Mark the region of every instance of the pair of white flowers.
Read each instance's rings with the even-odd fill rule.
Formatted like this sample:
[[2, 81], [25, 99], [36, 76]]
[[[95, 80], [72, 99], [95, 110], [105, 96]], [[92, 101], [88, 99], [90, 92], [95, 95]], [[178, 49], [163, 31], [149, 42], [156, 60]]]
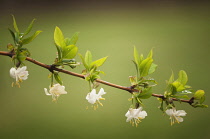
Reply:
[[[127, 118], [126, 122], [130, 122], [133, 126], [135, 125], [137, 126], [141, 121], [141, 119], [143, 119], [147, 116], [147, 112], [146, 111], [142, 111], [142, 107], [140, 107], [137, 109], [130, 108], [128, 111], [125, 115]], [[183, 118], [180, 116], [186, 116], [187, 113], [183, 110], [177, 110], [174, 108], [172, 109], [168, 109], [166, 110], [166, 114], [170, 116], [171, 121], [171, 125], [172, 125], [176, 122], [178, 123], [183, 122]]]
[[[25, 66], [21, 67], [20, 69], [20, 67], [16, 68], [12, 67], [10, 70], [10, 76], [16, 80], [16, 86], [17, 84], [20, 88], [20, 84], [18, 83], [22, 82], [22, 81], [27, 79], [29, 74], [28, 73], [27, 69], [26, 71], [27, 67]], [[12, 85], [13, 87], [14, 85], [14, 81]]]
[[[67, 93], [65, 90], [65, 86], [63, 86], [59, 84], [54, 84], [51, 88], [50, 86], [49, 93], [47, 89], [48, 88], [44, 88], [45, 94], [51, 96], [52, 96], [53, 101], [56, 101], [60, 95], [64, 94], [68, 94]], [[96, 89], [94, 89], [89, 93], [87, 94], [86, 99], [87, 99], [89, 103], [94, 104], [92, 105], [96, 104], [97, 105], [93, 108], [96, 109], [98, 107], [98, 103], [99, 104], [103, 106], [101, 102], [98, 100], [104, 100], [104, 98], [102, 98], [102, 95], [106, 94], [106, 91], [105, 93], [103, 88], [102, 87], [97, 95], [96, 93]]]

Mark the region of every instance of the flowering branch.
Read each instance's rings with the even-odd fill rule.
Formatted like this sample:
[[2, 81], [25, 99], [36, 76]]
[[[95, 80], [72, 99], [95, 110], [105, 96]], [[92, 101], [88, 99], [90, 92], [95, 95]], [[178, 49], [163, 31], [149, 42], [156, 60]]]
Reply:
[[[70, 75], [84, 79], [85, 79], [85, 75], [84, 75], [77, 73], [62, 69], [58, 68], [57, 68], [53, 65], [48, 65], [40, 62], [29, 57], [26, 57], [26, 60], [39, 66], [49, 70], [50, 71], [56, 71], [64, 73]], [[108, 82], [100, 79], [96, 79], [95, 81], [102, 84], [116, 88], [127, 91], [130, 93], [137, 92], [139, 92], [139, 90], [134, 89], [131, 87], [126, 87], [119, 85]], [[187, 103], [191, 105], [194, 101], [193, 96], [190, 100], [186, 100], [182, 99], [179, 100], [175, 98], [172, 98], [173, 101], [179, 101]], [[3, 51], [0, 51], [0, 55], [2, 55], [11, 57], [16, 54], [14, 53], [7, 52]], [[157, 97], [163, 99], [165, 99], [164, 95], [156, 94], [152, 94], [153, 97]]]
[[[11, 57], [14, 63], [14, 67], [10, 68], [10, 76], [16, 80], [15, 86], [16, 85], [20, 87], [19, 83], [28, 78], [28, 73], [27, 68], [23, 62], [26, 60], [30, 62], [46, 69], [50, 71], [49, 78], [51, 78], [51, 82], [48, 90], [47, 88], [43, 88], [46, 95], [51, 96], [53, 101], [57, 101], [60, 95], [67, 94], [61, 78], [58, 73], [64, 73], [73, 76], [81, 78], [88, 82], [90, 91], [87, 95], [86, 99], [91, 105], [95, 109], [97, 109], [99, 105], [104, 106], [99, 100], [106, 100], [101, 96], [107, 94], [102, 87], [97, 94], [97, 89], [100, 83], [102, 84], [129, 92], [131, 94], [131, 98], [128, 99], [133, 102], [128, 111], [125, 115], [127, 118], [126, 122], [129, 122], [133, 125], [137, 125], [147, 116], [147, 112], [143, 110], [143, 99], [148, 99], [152, 96], [157, 97], [161, 104], [159, 108], [170, 117], [171, 121], [171, 125], [176, 122], [178, 123], [183, 122], [183, 118], [180, 116], [186, 116], [187, 113], [183, 110], [176, 110], [175, 106], [174, 101], [177, 101], [187, 103], [196, 108], [197, 107], [206, 108], [209, 106], [202, 103], [205, 101], [205, 94], [204, 90], [198, 90], [194, 92], [191, 87], [187, 84], [188, 80], [188, 76], [184, 70], [180, 70], [178, 75], [178, 79], [174, 80], [174, 76], [173, 72], [167, 83], [167, 87], [163, 95], [159, 94], [154, 94], [151, 89], [158, 84], [153, 78], [147, 76], [155, 72], [157, 65], [153, 61], [153, 50], [150, 51], [148, 55], [145, 58], [142, 53], [140, 56], [135, 46], [134, 49], [134, 58], [133, 62], [135, 66], [136, 70], [136, 76], [129, 76], [131, 86], [127, 87], [111, 83], [100, 79], [99, 73], [105, 73], [97, 69], [103, 65], [107, 58], [107, 56], [94, 61], [92, 59], [92, 55], [90, 51], [88, 51], [83, 55], [79, 54], [83, 65], [85, 69], [83, 70], [81, 74], [69, 71], [64, 69], [64, 66], [70, 66], [73, 70], [77, 65], [81, 64], [74, 59], [78, 52], [78, 48], [76, 45], [78, 38], [78, 31], [70, 38], [65, 38], [60, 28], [56, 26], [54, 33], [54, 41], [57, 51], [57, 55], [53, 64], [49, 65], [42, 63], [31, 58], [29, 50], [23, 46], [33, 41], [42, 31], [38, 30], [32, 36], [25, 38], [26, 35], [31, 31], [34, 21], [34, 19], [23, 34], [20, 32], [16, 23], [14, 16], [13, 17], [13, 26], [15, 31], [9, 30], [12, 36], [14, 41], [14, 45], [10, 43], [6, 46], [9, 52], [0, 51], [0, 55], [7, 56]], [[187, 95], [193, 95], [191, 98]], [[54, 78], [57, 83], [54, 83]], [[15, 85], [13, 81], [12, 86]], [[164, 103], [166, 107], [164, 110]]]

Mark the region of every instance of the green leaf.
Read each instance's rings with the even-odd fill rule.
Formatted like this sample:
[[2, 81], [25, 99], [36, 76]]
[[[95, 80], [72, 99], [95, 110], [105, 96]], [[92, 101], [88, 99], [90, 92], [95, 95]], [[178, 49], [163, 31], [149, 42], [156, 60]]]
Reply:
[[85, 59], [84, 59], [86, 64], [88, 68], [88, 71], [92, 62], [92, 55], [90, 51], [87, 51], [85, 55]]
[[[79, 55], [85, 68], [88, 69], [88, 67], [83, 56], [80, 54]], [[86, 72], [86, 71], [85, 70], [85, 72]]]
[[172, 70], [172, 73], [169, 79], [168, 83], [170, 84], [174, 82], [174, 74]]
[[173, 82], [172, 84], [176, 89], [177, 92], [181, 92], [181, 91], [185, 90], [185, 89], [184, 85], [177, 81]]
[[30, 34], [31, 29], [32, 29], [34, 21], [36, 20], [34, 18], [28, 27], [24, 34], [24, 36], [28, 34], [29, 32]]
[[60, 46], [58, 46], [55, 44], [58, 54], [58, 60], [60, 61], [62, 57], [62, 50]]
[[22, 44], [27, 44], [33, 41], [42, 31], [39, 30], [37, 31], [31, 36], [27, 38], [22, 40]]
[[13, 19], [13, 26], [15, 30], [18, 34], [20, 33], [15, 19], [14, 15], [12, 15]]
[[205, 93], [204, 90], [197, 90], [194, 95], [194, 98], [198, 100], [199, 100], [203, 97]]
[[54, 33], [54, 40], [56, 44], [57, 45], [61, 47], [65, 47], [66, 46], [63, 34], [59, 27], [56, 26]]
[[148, 58], [152, 58], [153, 56], [153, 49], [151, 49], [147, 57]]
[[200, 99], [200, 104], [202, 104], [205, 100], [205, 96], [202, 96]]
[[28, 50], [26, 48], [25, 50], [23, 49], [22, 51], [18, 53], [17, 57], [20, 62], [22, 62], [27, 58], [25, 57], [30, 56], [30, 54]]
[[103, 65], [107, 58], [108, 57], [104, 57], [104, 58], [99, 59], [91, 63], [90, 67], [94, 66], [99, 67]]
[[137, 50], [135, 46], [134, 47], [134, 61], [139, 68], [140, 65], [140, 58]]
[[65, 39], [66, 45], [75, 45], [77, 43], [79, 32], [77, 32], [70, 38], [72, 39]]
[[8, 27], [8, 29], [12, 36], [15, 43], [15, 36], [14, 32], [10, 29]]
[[143, 99], [147, 99], [151, 97], [152, 95], [152, 87], [148, 87], [150, 88], [145, 88], [138, 96], [138, 98]]
[[14, 50], [15, 47], [10, 43], [7, 45], [7, 49], [10, 51]]
[[15, 38], [15, 43], [18, 44], [19, 44], [20, 39], [19, 34], [20, 33], [14, 32]]
[[149, 72], [149, 70], [153, 61], [153, 59], [149, 57], [149, 58], [144, 59], [141, 63], [139, 69], [141, 78], [142, 77], [147, 76]]
[[193, 104], [192, 106], [196, 108], [198, 107], [203, 108], [208, 108], [208, 105], [202, 104]]
[[182, 69], [179, 73], [179, 76], [177, 80], [179, 82], [183, 85], [187, 85], [186, 84], [188, 80], [188, 78], [186, 72], [183, 70]]
[[70, 45], [63, 48], [63, 57], [61, 58], [66, 59], [72, 59], [76, 56], [78, 49], [79, 48], [74, 45]]
[[136, 62], [132, 60], [136, 68], [137, 74], [138, 76], [139, 72], [139, 68]]
[[150, 68], [148, 74], [150, 74], [154, 73], [158, 65], [157, 65], [153, 63], [152, 63]]
[[[143, 54], [141, 54], [140, 57], [140, 64], [142, 62], [144, 58]], [[139, 64], [139, 66], [140, 66], [140, 65]]]
[[54, 76], [55, 80], [61, 85], [62, 85], [62, 81], [58, 73], [56, 72], [55, 71]]
[[137, 77], [129, 76], [129, 78], [131, 85], [137, 85], [136, 78]]

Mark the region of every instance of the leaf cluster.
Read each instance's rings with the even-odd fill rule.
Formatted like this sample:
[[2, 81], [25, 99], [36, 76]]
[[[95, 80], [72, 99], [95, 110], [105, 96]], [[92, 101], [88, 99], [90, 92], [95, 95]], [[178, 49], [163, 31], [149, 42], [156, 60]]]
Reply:
[[[178, 77], [175, 81], [173, 71], [172, 74], [167, 82], [167, 85], [166, 90], [164, 94], [165, 99], [167, 107], [175, 107], [173, 103], [172, 97], [173, 98], [175, 98], [179, 100], [182, 99], [189, 99], [193, 102], [190, 102], [191, 106], [196, 107], [208, 107], [207, 105], [201, 104], [204, 102], [205, 98], [204, 94], [206, 93], [202, 90], [197, 90], [195, 93], [193, 90], [191, 87], [192, 86], [187, 85], [188, 79], [187, 73], [183, 70], [180, 70], [178, 76]], [[163, 104], [161, 104], [161, 110], [163, 110]], [[160, 103], [163, 103], [163, 100], [161, 100], [162, 102]], [[191, 100], [190, 98], [191, 96]]]
[[137, 76], [130, 76], [129, 78], [133, 89], [139, 90], [139, 92], [132, 93], [135, 95], [133, 95], [137, 103], [142, 103], [141, 99], [147, 99], [151, 97], [152, 95], [152, 87], [153, 87], [158, 83], [152, 78], [145, 77], [148, 76], [150, 74], [154, 73], [157, 67], [157, 65], [153, 63], [153, 50], [151, 50], [146, 58], [145, 59], [142, 53], [140, 56], [135, 46], [134, 48], [134, 58], [133, 62], [136, 68]]
[[64, 38], [64, 36], [60, 28], [58, 27], [56, 27], [54, 33], [54, 40], [56, 48], [57, 48], [58, 56], [55, 61], [54, 65], [59, 66], [67, 65], [71, 67], [71, 68], [75, 68], [78, 64], [75, 60], [74, 58], [77, 54], [78, 50], [78, 47], [76, 45], [78, 38], [79, 33], [77, 32], [70, 38]]
[[23, 33], [19, 31], [18, 25], [17, 25], [15, 17], [12, 14], [13, 21], [13, 25], [14, 31], [8, 28], [10, 33], [11, 33], [12, 37], [14, 41], [14, 47], [12, 44], [8, 44], [7, 48], [8, 48], [9, 51], [14, 52], [17, 54], [13, 56], [13, 60], [15, 61], [15, 59], [22, 64], [22, 63], [26, 58], [26, 57], [30, 56], [30, 53], [28, 49], [27, 48], [23, 48], [23, 44], [24, 45], [31, 43], [42, 31], [39, 30], [37, 31], [32, 35], [28, 37], [25, 37], [31, 32], [35, 19], [32, 20], [27, 29]]
[[104, 74], [104, 72], [99, 70], [98, 71], [98, 67], [102, 66], [106, 60], [107, 58], [107, 56], [94, 61], [92, 59], [92, 55], [90, 51], [88, 51], [86, 52], [84, 58], [80, 53], [79, 55], [85, 68], [85, 70], [83, 70], [82, 74], [86, 75], [85, 78], [88, 81], [94, 82], [94, 80], [100, 78], [99, 74], [101, 73]]

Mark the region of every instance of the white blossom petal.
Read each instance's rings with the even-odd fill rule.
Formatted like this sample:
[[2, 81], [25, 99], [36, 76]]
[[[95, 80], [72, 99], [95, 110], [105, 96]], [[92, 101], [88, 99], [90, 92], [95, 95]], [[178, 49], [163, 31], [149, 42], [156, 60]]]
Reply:
[[186, 116], [187, 113], [183, 110], [178, 110], [176, 114], [178, 116]]
[[13, 66], [10, 70], [10, 76], [15, 79], [16, 79], [16, 73], [15, 75], [16, 70]]
[[48, 88], [44, 88], [45, 94], [48, 95], [53, 95], [49, 93], [47, 89]]
[[103, 96], [102, 95], [106, 94], [106, 91], [105, 93], [103, 88], [101, 88], [98, 94], [99, 96]]
[[176, 117], [177, 122], [183, 122], [183, 118], [181, 117]]

